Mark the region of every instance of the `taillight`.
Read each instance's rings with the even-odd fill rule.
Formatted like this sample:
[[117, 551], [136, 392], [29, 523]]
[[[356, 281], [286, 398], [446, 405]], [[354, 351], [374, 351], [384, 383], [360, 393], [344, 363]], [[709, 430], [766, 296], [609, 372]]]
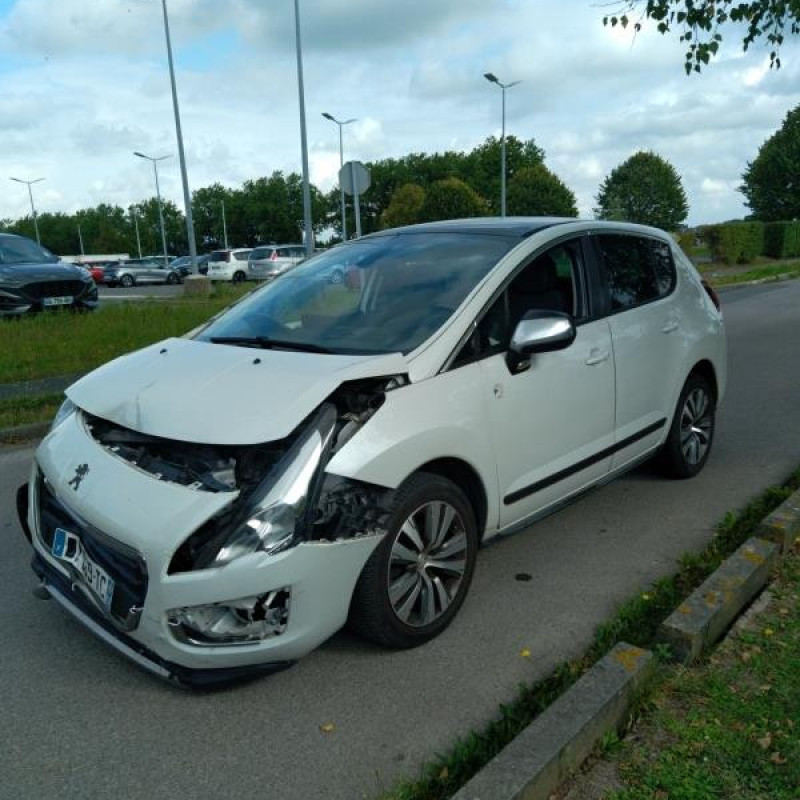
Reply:
[[718, 294], [710, 285], [706, 280], [702, 280], [703, 287], [717, 310], [717, 311], [721, 312], [721, 303], [720, 298]]
[[278, 259], [277, 251], [272, 251], [272, 253], [269, 260], [274, 262], [275, 261], [279, 260]]

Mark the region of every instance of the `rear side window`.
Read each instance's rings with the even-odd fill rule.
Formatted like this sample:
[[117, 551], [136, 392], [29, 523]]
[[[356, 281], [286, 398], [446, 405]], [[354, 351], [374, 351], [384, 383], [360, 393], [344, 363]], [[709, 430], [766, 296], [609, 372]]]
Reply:
[[266, 248], [257, 248], [252, 251], [250, 258], [252, 260], [262, 260], [268, 258], [269, 250]]
[[[656, 299], [669, 293], [674, 285], [674, 268], [668, 246], [657, 241], [636, 236], [601, 234], [596, 237], [608, 286], [612, 312], [629, 309]], [[666, 253], [660, 248], [666, 248]]]
[[236, 261], [247, 261], [249, 257], [251, 251], [243, 251], [235, 254], [234, 253], [234, 257]]

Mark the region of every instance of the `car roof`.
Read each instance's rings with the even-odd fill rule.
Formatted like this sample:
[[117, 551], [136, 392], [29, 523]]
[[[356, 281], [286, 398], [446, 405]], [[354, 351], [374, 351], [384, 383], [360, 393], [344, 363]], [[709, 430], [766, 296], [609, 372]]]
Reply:
[[439, 221], [418, 224], [380, 231], [370, 235], [369, 238], [385, 235], [401, 235], [423, 233], [456, 233], [481, 234], [525, 238], [541, 230], [556, 225], [577, 222], [576, 218], [552, 217], [481, 217]]

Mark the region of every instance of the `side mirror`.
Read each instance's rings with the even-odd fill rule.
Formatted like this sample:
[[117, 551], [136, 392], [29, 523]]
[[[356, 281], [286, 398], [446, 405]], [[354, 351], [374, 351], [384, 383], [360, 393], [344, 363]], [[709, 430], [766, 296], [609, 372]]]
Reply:
[[519, 369], [530, 355], [564, 349], [570, 346], [576, 338], [576, 330], [572, 317], [565, 313], [554, 311], [527, 311], [515, 328], [509, 347], [509, 365], [513, 372], [519, 371]]

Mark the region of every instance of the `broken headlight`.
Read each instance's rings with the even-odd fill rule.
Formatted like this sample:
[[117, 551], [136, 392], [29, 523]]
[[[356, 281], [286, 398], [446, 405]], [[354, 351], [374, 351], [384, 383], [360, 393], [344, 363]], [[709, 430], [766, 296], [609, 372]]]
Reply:
[[57, 427], [74, 412], [77, 408], [73, 402], [68, 398], [66, 398], [55, 415], [50, 425], [49, 432], [53, 431]]
[[327, 404], [321, 408], [254, 492], [248, 504], [224, 530], [199, 548], [193, 568], [220, 567], [242, 556], [259, 552], [274, 554], [286, 549], [296, 543], [308, 520], [319, 485], [324, 460], [330, 448], [338, 414], [333, 405]]

